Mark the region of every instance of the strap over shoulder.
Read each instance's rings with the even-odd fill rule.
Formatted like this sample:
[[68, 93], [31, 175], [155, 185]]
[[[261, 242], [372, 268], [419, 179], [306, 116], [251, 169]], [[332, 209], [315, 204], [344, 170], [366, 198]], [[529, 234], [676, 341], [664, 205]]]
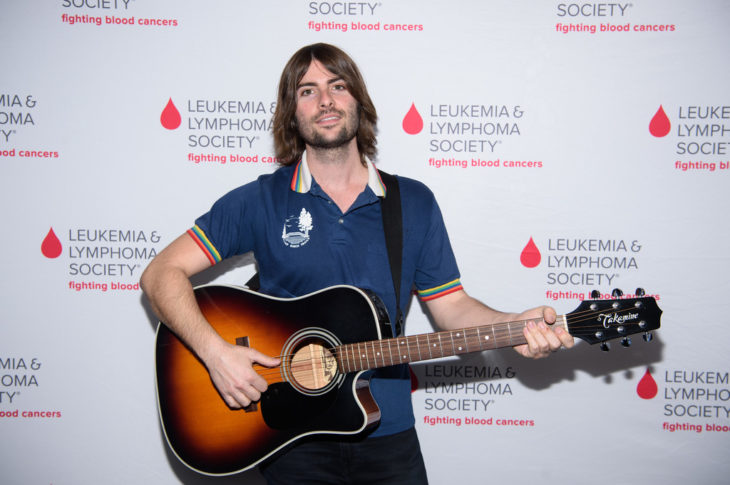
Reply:
[[400, 292], [402, 269], [403, 237], [402, 218], [402, 212], [399, 186], [397, 177], [382, 171], [378, 170], [382, 180], [386, 187], [386, 196], [381, 199], [381, 208], [386, 244], [396, 299], [396, 307], [395, 334], [400, 335], [403, 330], [404, 317], [400, 306]]

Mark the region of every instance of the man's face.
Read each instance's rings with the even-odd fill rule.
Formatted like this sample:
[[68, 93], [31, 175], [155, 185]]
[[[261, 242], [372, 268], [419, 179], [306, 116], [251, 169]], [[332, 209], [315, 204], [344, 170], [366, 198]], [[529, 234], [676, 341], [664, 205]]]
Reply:
[[339, 148], [353, 141], [359, 127], [358, 104], [348, 90], [345, 81], [328, 70], [317, 60], [313, 60], [298, 85], [296, 94], [297, 98], [296, 118], [299, 132], [307, 145], [316, 148]]

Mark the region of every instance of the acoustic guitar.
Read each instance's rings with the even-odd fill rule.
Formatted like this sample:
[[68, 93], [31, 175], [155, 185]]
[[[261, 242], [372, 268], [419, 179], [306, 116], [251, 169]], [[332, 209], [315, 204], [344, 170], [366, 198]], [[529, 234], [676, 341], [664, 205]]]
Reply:
[[[289, 299], [276, 298], [233, 286], [209, 285], [195, 288], [195, 296], [204, 316], [221, 336], [229, 342], [254, 348], [268, 355], [281, 357], [281, 364], [275, 368], [256, 367], [270, 385], [259, 401], [243, 409], [232, 409], [227, 406], [212, 383], [205, 366], [162, 322], [158, 326], [156, 340], [156, 375], [159, 413], [166, 441], [180, 461], [193, 470], [208, 475], [228, 475], [248, 470], [303, 437], [316, 434], [355, 435], [378, 424], [380, 411], [369, 390], [368, 370], [389, 366], [525, 344], [523, 329], [528, 321], [515, 321], [462, 329], [393, 338], [385, 307], [375, 295], [351, 286], [333, 286], [305, 296]], [[572, 335], [593, 344], [619, 338], [627, 346], [631, 334], [644, 333], [647, 340], [660, 325], [661, 311], [653, 298], [637, 290], [637, 297], [585, 300], [571, 313], [559, 316], [554, 325], [562, 326]]]

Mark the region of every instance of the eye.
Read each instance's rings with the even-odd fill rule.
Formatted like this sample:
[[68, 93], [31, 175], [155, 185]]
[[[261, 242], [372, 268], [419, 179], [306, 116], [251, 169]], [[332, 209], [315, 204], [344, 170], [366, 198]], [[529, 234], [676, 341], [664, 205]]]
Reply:
[[300, 97], [304, 97], [309, 96], [313, 93], [313, 90], [309, 88], [305, 88], [305, 89], [300, 90], [299, 95]]

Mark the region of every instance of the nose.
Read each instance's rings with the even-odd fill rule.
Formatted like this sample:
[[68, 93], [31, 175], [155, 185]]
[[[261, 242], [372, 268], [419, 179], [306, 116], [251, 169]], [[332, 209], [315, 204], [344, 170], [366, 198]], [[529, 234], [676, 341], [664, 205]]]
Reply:
[[320, 107], [324, 108], [329, 107], [333, 105], [333, 101], [330, 91], [326, 89], [321, 91], [319, 102]]

